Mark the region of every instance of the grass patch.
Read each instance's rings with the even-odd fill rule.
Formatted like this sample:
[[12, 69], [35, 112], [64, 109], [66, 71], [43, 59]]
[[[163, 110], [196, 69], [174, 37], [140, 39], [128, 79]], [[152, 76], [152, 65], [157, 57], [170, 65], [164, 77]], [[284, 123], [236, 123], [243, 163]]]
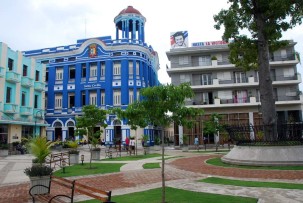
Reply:
[[[233, 203], [237, 202], [246, 203], [256, 203], [258, 200], [254, 198], [236, 196], [224, 195], [205, 193], [188, 191], [186, 190], [172, 188], [166, 187], [166, 202], [169, 203], [219, 203], [217, 202], [224, 203]], [[159, 188], [150, 190], [123, 195], [115, 196], [112, 197], [112, 201], [117, 202], [129, 203], [140, 202], [157, 203], [161, 202], [161, 196], [162, 192], [161, 188]], [[88, 201], [84, 201], [81, 203], [97, 203], [97, 200], [90, 200]]]
[[251, 169], [269, 170], [303, 170], [303, 166], [244, 166], [228, 164], [222, 162], [221, 159], [222, 158], [216, 157], [218, 158], [213, 158], [206, 161], [207, 164], [224, 167], [238, 168]]
[[65, 168], [65, 172], [64, 174], [62, 169], [54, 172], [53, 175], [61, 177], [81, 176], [85, 175], [102, 174], [117, 172], [120, 172], [120, 167], [124, 165], [123, 163], [92, 163], [92, 169], [90, 169], [89, 163], [84, 163], [83, 165], [79, 164], [68, 166]]
[[157, 157], [161, 156], [161, 154], [155, 153], [151, 154], [143, 155], [132, 156], [116, 157], [111, 158], [113, 159], [106, 158], [108, 159], [101, 159], [104, 161], [133, 161], [140, 160], [144, 159]]
[[143, 166], [144, 169], [150, 169], [161, 168], [160, 165], [160, 163], [145, 163]]
[[303, 184], [284, 183], [280, 182], [266, 182], [250, 181], [234, 180], [230, 179], [226, 179], [214, 177], [208, 177], [210, 178], [203, 179], [198, 182], [202, 182], [215, 184], [230, 185], [238, 186], [251, 187], [261, 187], [272, 188], [291, 189], [296, 189], [303, 190]]

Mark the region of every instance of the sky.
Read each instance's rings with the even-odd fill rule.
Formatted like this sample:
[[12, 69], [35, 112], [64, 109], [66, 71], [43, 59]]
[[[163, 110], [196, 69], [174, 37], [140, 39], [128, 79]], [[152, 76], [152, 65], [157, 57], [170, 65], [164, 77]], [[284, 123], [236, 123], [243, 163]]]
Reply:
[[[170, 50], [170, 33], [178, 31], [188, 31], [188, 40], [190, 45], [194, 42], [216, 41], [221, 40], [223, 29], [217, 31], [214, 27], [214, 23], [213, 16], [221, 10], [229, 7], [226, 0], [215, 0], [207, 1], [188, 0], [184, 1], [176, 0], [155, 0], [151, 1], [135, 0], [108, 0], [110, 1], [95, 0], [1, 0], [0, 11], [0, 41], [5, 43], [13, 50], [17, 50], [22, 51], [75, 44], [78, 39], [91, 38], [105, 36], [110, 36], [115, 40], [115, 29], [114, 18], [124, 9], [128, 6], [132, 6], [136, 9], [146, 18], [145, 29], [145, 42], [158, 52], [160, 64], [160, 69], [158, 72], [159, 81], [164, 84], [172, 82], [166, 72], [166, 65], [170, 66], [170, 63], [165, 53]], [[283, 39], [291, 39], [298, 43], [295, 48], [300, 54], [303, 64], [303, 24], [283, 34]], [[298, 64], [297, 69], [302, 75], [302, 64]]]

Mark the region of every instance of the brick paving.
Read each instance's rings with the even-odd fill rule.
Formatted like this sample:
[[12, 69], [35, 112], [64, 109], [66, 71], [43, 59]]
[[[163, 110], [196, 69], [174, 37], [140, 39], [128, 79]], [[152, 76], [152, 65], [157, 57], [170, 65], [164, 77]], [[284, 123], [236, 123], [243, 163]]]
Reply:
[[290, 180], [303, 179], [303, 170], [265, 170], [249, 169], [231, 168], [223, 167], [219, 167], [207, 164], [204, 162], [208, 159], [216, 157], [220, 157], [215, 155], [210, 155], [208, 156], [203, 156], [195, 157], [180, 159], [174, 161], [170, 163], [170, 165], [180, 169], [197, 173], [213, 175], [222, 176], [234, 177], [239, 178], [249, 178], [272, 179], [285, 179]]
[[[212, 175], [225, 176], [243, 178], [286, 179], [290, 180], [299, 179], [303, 179], [303, 171], [289, 171], [255, 170], [231, 168], [227, 168], [212, 166], [205, 163], [205, 160], [215, 157], [219, 155], [203, 155], [187, 158], [182, 158], [175, 160], [171, 160], [167, 161], [166, 172], [166, 181], [172, 180], [193, 179], [205, 176], [203, 174]], [[161, 182], [161, 169], [151, 169], [149, 170], [139, 170], [122, 172], [105, 175], [95, 175], [83, 177], [74, 177], [80, 182], [104, 190], [114, 190], [131, 188]], [[29, 182], [17, 184], [0, 186], [0, 203], [17, 203], [32, 202], [28, 193], [29, 187]], [[63, 189], [59, 187], [54, 191], [62, 193]]]

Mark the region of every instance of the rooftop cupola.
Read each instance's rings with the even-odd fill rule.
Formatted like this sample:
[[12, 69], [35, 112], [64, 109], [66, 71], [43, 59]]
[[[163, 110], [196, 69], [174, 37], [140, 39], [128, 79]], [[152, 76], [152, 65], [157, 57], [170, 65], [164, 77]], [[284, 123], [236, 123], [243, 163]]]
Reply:
[[145, 30], [144, 32], [144, 27], [146, 20], [144, 16], [136, 9], [131, 6], [129, 6], [125, 9], [124, 9], [115, 17], [114, 22], [116, 26], [116, 39], [127, 39], [132, 41], [133, 42], [137, 42], [141, 43], [145, 41], [144, 36]]

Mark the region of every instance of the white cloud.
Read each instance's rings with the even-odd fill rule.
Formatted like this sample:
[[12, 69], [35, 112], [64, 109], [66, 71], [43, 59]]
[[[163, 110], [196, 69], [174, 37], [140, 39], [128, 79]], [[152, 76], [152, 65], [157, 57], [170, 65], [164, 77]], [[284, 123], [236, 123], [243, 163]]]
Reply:
[[[169, 64], [166, 53], [170, 48], [169, 36], [171, 32], [182, 30], [187, 30], [189, 34], [189, 43], [195, 42], [220, 40], [223, 32], [214, 29], [214, 24], [213, 15], [217, 14], [222, 8], [227, 8], [226, 1], [218, 0], [214, 0], [202, 3], [195, 0], [180, 1], [172, 0], [156, 0], [152, 1], [132, 0], [113, 0], [109, 1], [91, 0], [49, 0], [45, 1], [37, 0], [2, 0], [0, 10], [0, 41], [4, 42], [14, 50], [29, 50], [57, 46], [73, 44], [79, 39], [103, 36], [111, 36], [114, 40], [115, 36], [115, 28], [114, 19], [119, 13], [123, 9], [130, 5], [141, 12], [146, 19], [145, 30], [145, 38], [147, 43], [153, 46], [154, 50], [158, 52], [160, 60], [160, 70], [158, 74], [160, 82], [164, 83], [171, 82], [166, 72], [166, 64]], [[301, 53], [303, 49], [303, 38], [302, 25], [286, 33], [285, 36], [293, 39], [299, 43], [295, 47]], [[298, 66], [301, 72], [302, 66]]]

